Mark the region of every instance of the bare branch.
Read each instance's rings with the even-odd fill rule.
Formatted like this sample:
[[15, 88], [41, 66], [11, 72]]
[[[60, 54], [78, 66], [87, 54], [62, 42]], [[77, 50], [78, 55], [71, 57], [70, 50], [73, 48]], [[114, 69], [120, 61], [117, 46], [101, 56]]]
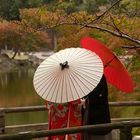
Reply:
[[101, 19], [103, 17], [115, 6], [121, 1], [123, 0], [118, 0], [113, 4], [104, 12], [100, 15], [99, 15], [94, 19], [85, 25], [81, 27], [81, 29], [85, 27], [85, 26], [95, 22], [97, 23], [97, 21]]
[[135, 46], [131, 45], [133, 46], [128, 45], [124, 45], [123, 47], [122, 45], [122, 48], [129, 49], [135, 49], [140, 48], [140, 46], [135, 45], [137, 46]]
[[130, 36], [124, 33], [121, 33], [121, 34], [115, 31], [110, 30], [106, 28], [101, 27], [94, 25], [86, 25], [87, 28], [92, 28], [105, 32], [109, 33], [115, 36], [123, 38], [131, 41], [135, 43], [140, 44], [140, 40]]
[[111, 20], [113, 24], [112, 26], [121, 36], [123, 33], [117, 26], [115, 22], [113, 17], [110, 15]]
[[73, 15], [71, 15], [70, 17], [71, 21], [73, 18], [74, 20], [73, 19], [74, 23], [79, 23], [79, 20]]
[[[121, 34], [117, 32], [119, 31], [115, 31], [102, 27], [101, 27], [97, 25], [84, 25], [86, 29], [87, 28], [96, 29], [102, 31], [113, 35], [121, 38], [126, 39], [135, 43], [140, 44], [140, 40], [131, 36], [126, 34], [122, 32], [121, 33]], [[83, 24], [70, 22], [62, 22], [57, 26], [66, 25], [81, 26], [83, 26]]]

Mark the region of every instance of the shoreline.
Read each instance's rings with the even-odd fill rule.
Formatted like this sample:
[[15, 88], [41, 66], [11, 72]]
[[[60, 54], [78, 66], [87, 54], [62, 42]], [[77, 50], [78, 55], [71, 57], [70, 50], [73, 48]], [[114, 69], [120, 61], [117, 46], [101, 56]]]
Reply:
[[28, 68], [26, 69], [31, 68], [36, 68], [39, 64], [41, 60], [37, 59], [37, 58], [33, 60], [25, 59], [27, 60], [17, 60], [9, 58], [7, 55], [3, 54], [1, 54], [0, 57], [0, 73], [2, 73], [14, 71], [19, 70], [25, 68], [25, 69]]

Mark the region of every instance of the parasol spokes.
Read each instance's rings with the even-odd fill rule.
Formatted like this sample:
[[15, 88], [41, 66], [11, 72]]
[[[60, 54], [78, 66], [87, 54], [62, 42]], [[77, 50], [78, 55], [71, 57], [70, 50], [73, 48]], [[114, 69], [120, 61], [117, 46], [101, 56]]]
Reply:
[[112, 59], [111, 59], [107, 62], [106, 63], [104, 66], [105, 68], [110, 65], [110, 63], [116, 58], [115, 54]]

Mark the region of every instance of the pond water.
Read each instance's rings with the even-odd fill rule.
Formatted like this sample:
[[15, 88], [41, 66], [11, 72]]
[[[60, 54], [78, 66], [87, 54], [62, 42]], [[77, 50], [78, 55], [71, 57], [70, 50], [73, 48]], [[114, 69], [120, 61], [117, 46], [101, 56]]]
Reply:
[[[16, 71], [5, 73], [0, 73], [0, 107], [18, 107], [25, 106], [44, 105], [45, 103], [45, 101], [38, 95], [37, 94], [34, 89], [32, 79], [33, 81], [33, 77], [35, 70], [35, 69], [31, 68], [33, 69], [21, 69]], [[41, 111], [37, 112], [19, 113], [14, 113], [6, 115], [6, 123], [7, 125], [16, 124], [30, 123], [39, 122], [46, 122], [47, 120], [47, 111]]]
[[[0, 107], [17, 107], [26, 106], [43, 105], [45, 104], [45, 100], [42, 99], [35, 91], [33, 85], [33, 77], [35, 70], [35, 69], [31, 68], [33, 69], [22, 69], [15, 71], [7, 73], [0, 73]], [[47, 110], [45, 111], [32, 112], [24, 113], [11, 113], [6, 115], [6, 125], [26, 124], [29, 123], [40, 123], [47, 122], [48, 120], [48, 114]], [[139, 115], [140, 110], [139, 107], [132, 107], [131, 109], [127, 107], [122, 109], [120, 108], [112, 108], [111, 111], [111, 115], [114, 117], [139, 117], [140, 113]]]

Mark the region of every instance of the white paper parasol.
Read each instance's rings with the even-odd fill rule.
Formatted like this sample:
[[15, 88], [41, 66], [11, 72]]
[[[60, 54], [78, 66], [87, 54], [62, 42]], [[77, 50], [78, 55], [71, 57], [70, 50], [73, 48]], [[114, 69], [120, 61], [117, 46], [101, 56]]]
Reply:
[[85, 96], [95, 88], [99, 82], [102, 76], [103, 72], [103, 65], [101, 60], [98, 55], [97, 55], [93, 52], [92, 51], [81, 48], [69, 48], [60, 51], [52, 55], [42, 62], [37, 69], [34, 76], [33, 82], [36, 92], [44, 99], [51, 102], [58, 103], [63, 103], [73, 101], [81, 98]]

